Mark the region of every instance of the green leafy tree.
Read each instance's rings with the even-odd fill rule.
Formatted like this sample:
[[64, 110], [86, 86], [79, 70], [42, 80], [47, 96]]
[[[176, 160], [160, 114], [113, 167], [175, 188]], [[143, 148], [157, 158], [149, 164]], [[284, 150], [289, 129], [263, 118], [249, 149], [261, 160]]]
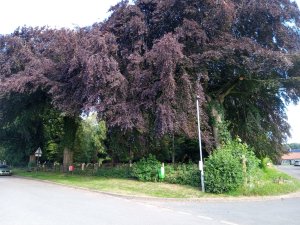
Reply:
[[81, 120], [76, 136], [75, 146], [74, 149], [75, 149], [74, 154], [75, 161], [80, 162], [98, 162], [98, 154], [106, 155], [106, 149], [104, 143], [106, 136], [106, 126], [104, 121], [97, 121], [97, 115], [98, 114], [94, 113], [85, 119]]
[[[6, 98], [1, 99], [1, 109], [2, 117], [0, 120], [0, 141], [1, 145], [5, 150], [7, 161], [14, 164], [22, 163], [26, 165], [28, 163], [29, 157], [39, 147], [44, 148], [46, 140], [45, 128], [44, 123], [46, 120], [47, 115], [49, 111], [49, 100], [44, 92], [39, 91], [28, 96], [21, 94], [13, 93]], [[45, 151], [42, 158], [47, 159], [47, 154]]]
[[290, 143], [292, 144], [288, 144], [289, 149], [300, 149], [300, 143]]
[[63, 150], [62, 141], [64, 132], [63, 127], [63, 116], [60, 111], [58, 111], [52, 108], [48, 108], [43, 115], [44, 137], [44, 154], [47, 160], [54, 162], [56, 161], [58, 162], [62, 162], [63, 158]]

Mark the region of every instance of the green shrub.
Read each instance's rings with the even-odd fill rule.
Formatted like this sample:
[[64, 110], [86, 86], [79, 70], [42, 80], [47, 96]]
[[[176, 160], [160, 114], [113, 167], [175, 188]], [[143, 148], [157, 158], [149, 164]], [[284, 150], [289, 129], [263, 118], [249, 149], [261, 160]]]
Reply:
[[132, 176], [137, 179], [143, 181], [157, 181], [158, 179], [158, 171], [161, 166], [161, 164], [154, 156], [150, 154], [148, 157], [149, 158], [143, 158], [139, 161], [133, 164], [132, 169]]
[[165, 182], [170, 183], [177, 184], [194, 186], [195, 187], [199, 187], [200, 185], [200, 172], [197, 165], [192, 163], [188, 163], [190, 164], [180, 164], [174, 165], [170, 164], [165, 166], [165, 172], [166, 176], [165, 178]]
[[[205, 183], [207, 191], [214, 193], [222, 193], [226, 192], [233, 191], [240, 187], [244, 184], [248, 184], [243, 181], [252, 182], [257, 173], [258, 169], [259, 161], [250, 147], [246, 144], [242, 143], [240, 139], [237, 139], [233, 141], [229, 141], [211, 155], [205, 164]], [[246, 167], [243, 166], [243, 160], [244, 162]]]
[[219, 149], [213, 153], [205, 163], [205, 185], [207, 192], [216, 193], [222, 193], [230, 191], [235, 190], [242, 185], [243, 181], [243, 170], [242, 165], [239, 158], [235, 157], [230, 150], [226, 149]]
[[32, 161], [28, 163], [28, 169], [29, 171], [36, 167], [36, 162], [32, 162]]
[[121, 166], [110, 168], [99, 168], [95, 173], [96, 176], [104, 177], [117, 178], [131, 178], [131, 167], [130, 169], [129, 165], [123, 165], [125, 166]]
[[231, 141], [226, 144], [223, 148], [226, 148], [232, 151], [233, 156], [239, 158], [241, 161], [242, 162], [243, 157], [244, 158], [246, 162], [246, 174], [244, 174], [244, 176], [248, 182], [252, 182], [250, 181], [253, 180], [257, 173], [259, 168], [260, 160], [256, 157], [254, 152], [252, 148], [249, 147], [246, 143], [242, 143], [240, 139], [236, 139], [235, 141]]
[[268, 167], [268, 165], [272, 165], [272, 162], [270, 158], [266, 157], [261, 160], [260, 165], [263, 170], [266, 170]]
[[130, 166], [125, 164], [120, 166], [107, 168], [98, 168], [97, 170], [91, 169], [86, 169], [82, 171], [80, 168], [74, 170], [73, 174], [79, 175], [92, 176], [106, 177], [113, 178], [131, 178], [131, 168], [129, 167]]

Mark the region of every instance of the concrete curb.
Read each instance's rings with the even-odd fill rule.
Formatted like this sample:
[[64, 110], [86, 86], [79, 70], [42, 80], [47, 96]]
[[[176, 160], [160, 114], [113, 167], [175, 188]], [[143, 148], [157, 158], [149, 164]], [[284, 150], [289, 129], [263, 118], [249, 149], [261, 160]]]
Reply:
[[149, 201], [161, 201], [184, 202], [225, 202], [258, 201], [262, 201], [281, 200], [293, 198], [300, 198], [300, 191], [296, 192], [282, 195], [274, 196], [259, 196], [243, 197], [245, 196], [239, 197], [214, 197], [192, 198], [165, 198], [146, 196], [138, 196], [122, 194], [104, 191], [101, 191], [87, 188], [74, 186], [60, 183], [52, 181], [38, 179], [29, 177], [25, 177], [13, 175], [12, 177], [22, 179], [30, 180], [52, 184], [78, 190], [82, 190], [109, 196], [134, 200]]

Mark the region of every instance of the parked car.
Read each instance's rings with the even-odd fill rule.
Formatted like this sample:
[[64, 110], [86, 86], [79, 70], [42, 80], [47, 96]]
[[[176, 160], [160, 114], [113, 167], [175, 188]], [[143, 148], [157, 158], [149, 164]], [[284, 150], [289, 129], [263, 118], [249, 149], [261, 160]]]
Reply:
[[294, 162], [294, 166], [300, 166], [300, 160], [295, 160]]
[[0, 165], [0, 176], [7, 175], [9, 176], [12, 175], [12, 170], [6, 165]]

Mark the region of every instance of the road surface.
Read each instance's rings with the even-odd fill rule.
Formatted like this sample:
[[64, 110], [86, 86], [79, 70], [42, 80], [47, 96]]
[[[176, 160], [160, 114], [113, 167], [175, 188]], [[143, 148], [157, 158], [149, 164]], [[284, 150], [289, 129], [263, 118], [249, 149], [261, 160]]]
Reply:
[[157, 200], [129, 199], [121, 197], [117, 197], [84, 190], [66, 187], [49, 183], [12, 177], [0, 177], [0, 201], [1, 199], [0, 222], [1, 225], [110, 225], [182, 225], [237, 225], [262, 225], [266, 224], [275, 225], [280, 224], [299, 225], [300, 218], [299, 207], [300, 200], [299, 195], [293, 198], [280, 199], [274, 200], [247, 200], [223, 201], [219, 200], [211, 201], [169, 201]]
[[[286, 165], [281, 165], [277, 166], [278, 169], [300, 180], [300, 166]], [[300, 225], [300, 222], [299, 223]]]

